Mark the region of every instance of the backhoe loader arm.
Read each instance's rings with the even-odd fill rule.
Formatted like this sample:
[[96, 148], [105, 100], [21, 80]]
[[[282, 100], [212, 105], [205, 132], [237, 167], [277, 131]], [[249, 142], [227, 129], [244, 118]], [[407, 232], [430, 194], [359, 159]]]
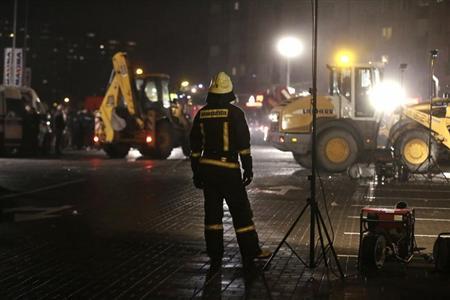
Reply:
[[[450, 150], [450, 133], [448, 127], [448, 122], [447, 113], [446, 116], [442, 118], [434, 116], [431, 116], [431, 129], [435, 136], [437, 140], [441, 142]], [[407, 106], [403, 108], [403, 114], [410, 119], [420, 124], [430, 130], [430, 121], [429, 104], [428, 107], [428, 111], [424, 112], [419, 109], [424, 108], [424, 105], [418, 105], [416, 106]], [[448, 106], [447, 111], [450, 109]]]
[[113, 72], [112, 79], [108, 88], [105, 96], [100, 107], [100, 112], [104, 127], [105, 138], [106, 142], [112, 142], [114, 139], [114, 130], [117, 123], [118, 117], [116, 114], [115, 110], [119, 105], [122, 97], [126, 108], [131, 117], [135, 119], [137, 124], [142, 128], [144, 127], [144, 123], [138, 113], [137, 100], [134, 87], [134, 77], [130, 69], [125, 53], [119, 52], [113, 56]]

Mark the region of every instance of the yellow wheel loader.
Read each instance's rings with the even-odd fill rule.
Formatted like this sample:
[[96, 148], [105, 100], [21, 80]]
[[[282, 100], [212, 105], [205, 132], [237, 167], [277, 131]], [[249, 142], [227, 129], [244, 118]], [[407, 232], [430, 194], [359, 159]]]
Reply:
[[150, 74], [134, 76], [125, 53], [119, 52], [113, 56], [113, 69], [107, 91], [96, 117], [94, 142], [99, 146], [112, 158], [122, 158], [127, 155], [131, 147], [138, 149], [143, 156], [153, 158], [166, 159], [171, 153], [173, 148], [181, 146], [185, 155], [189, 155], [188, 135], [190, 131], [191, 125], [189, 118], [183, 111], [183, 107], [178, 103], [171, 100], [169, 94], [169, 76], [164, 74]]
[[[430, 104], [422, 104], [405, 106], [396, 114], [392, 113], [387, 116], [375, 108], [377, 105], [371, 97], [371, 91], [381, 84], [382, 66], [375, 64], [363, 64], [348, 66], [327, 66], [330, 72], [329, 95], [317, 97], [317, 161], [322, 170], [333, 172], [342, 172], [357, 162], [370, 160], [374, 151], [380, 148], [394, 148], [396, 158], [400, 160], [412, 171], [427, 171], [431, 164], [428, 158], [429, 147], [435, 160], [437, 159], [438, 145], [442, 144], [446, 149], [450, 148], [450, 135], [448, 129], [450, 125], [450, 111], [448, 99], [434, 99], [432, 111], [432, 125], [430, 129]], [[295, 160], [305, 168], [311, 168], [311, 125], [312, 121], [311, 108], [311, 96], [291, 98], [273, 109], [269, 117], [272, 121], [269, 131], [269, 141], [276, 149], [292, 152]], [[428, 139], [431, 128], [431, 140]]]
[[[338, 172], [346, 170], [349, 166], [356, 162], [362, 151], [376, 148], [376, 138], [374, 134], [378, 129], [379, 116], [370, 104], [368, 91], [380, 81], [380, 66], [373, 64], [363, 64], [352, 66], [327, 66], [330, 72], [329, 95], [317, 96], [317, 158], [321, 168], [331, 172]], [[269, 140], [272, 145], [280, 150], [292, 152], [295, 160], [305, 168], [311, 168], [311, 125], [312, 121], [311, 108], [311, 96], [303, 96], [289, 99], [280, 105], [274, 108], [269, 116], [272, 122], [269, 131]]]

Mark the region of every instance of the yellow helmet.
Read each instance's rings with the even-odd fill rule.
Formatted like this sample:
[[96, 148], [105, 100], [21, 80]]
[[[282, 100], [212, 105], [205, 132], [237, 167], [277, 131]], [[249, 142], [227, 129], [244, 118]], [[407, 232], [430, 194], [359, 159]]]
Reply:
[[233, 85], [231, 80], [229, 76], [224, 72], [220, 72], [212, 78], [209, 89], [209, 93], [218, 94], [227, 94], [233, 92]]

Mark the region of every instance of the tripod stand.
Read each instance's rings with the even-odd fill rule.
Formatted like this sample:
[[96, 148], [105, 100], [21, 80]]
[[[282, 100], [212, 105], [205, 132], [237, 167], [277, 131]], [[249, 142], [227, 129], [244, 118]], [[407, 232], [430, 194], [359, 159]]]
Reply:
[[[263, 270], [266, 270], [281, 248], [285, 244], [294, 254], [301, 263], [305, 266], [311, 268], [317, 267], [317, 263], [322, 257], [327, 270], [330, 267], [326, 258], [326, 247], [323, 235], [325, 234], [329, 248], [331, 251], [339, 272], [341, 279], [343, 279], [344, 275], [338, 259], [337, 255], [333, 246], [333, 242], [327, 230], [325, 223], [315, 200], [308, 198], [307, 202], [279, 244], [273, 254], [263, 267]], [[306, 211], [309, 206], [311, 215], [310, 234], [310, 239], [309, 264], [303, 259], [287, 241], [288, 238]], [[317, 261], [315, 259], [315, 225], [316, 223], [319, 236], [320, 244], [322, 253]], [[310, 181], [313, 181], [310, 175]]]
[[[312, 69], [313, 81], [311, 105], [312, 107], [312, 141], [311, 146], [312, 162], [311, 175], [309, 176], [310, 184], [310, 197], [302, 210], [281, 241], [272, 255], [262, 269], [266, 270], [281, 248], [285, 243], [304, 266], [313, 269], [318, 265], [318, 261], [323, 258], [326, 268], [330, 268], [327, 258], [327, 252], [326, 248], [328, 246], [331, 251], [336, 264], [338, 268], [341, 280], [344, 275], [333, 246], [333, 242], [329, 234], [317, 204], [316, 197], [316, 179], [317, 167], [316, 148], [317, 128], [316, 124], [317, 110], [317, 29], [318, 7], [318, 0], [313, 0], [313, 45], [312, 49], [313, 64]], [[307, 263], [295, 250], [287, 241], [287, 239], [302, 217], [307, 210], [310, 207], [310, 229], [309, 252], [309, 262]], [[316, 224], [318, 232], [320, 244], [322, 252], [317, 261], [315, 259], [315, 251], [316, 241], [315, 237], [316, 229]], [[324, 233], [328, 244], [326, 246], [324, 240]]]

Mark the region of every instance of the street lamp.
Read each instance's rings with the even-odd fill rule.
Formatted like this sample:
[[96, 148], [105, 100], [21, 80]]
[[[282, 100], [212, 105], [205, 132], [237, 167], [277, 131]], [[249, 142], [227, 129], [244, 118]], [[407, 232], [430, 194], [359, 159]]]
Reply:
[[286, 85], [289, 86], [290, 84], [290, 59], [298, 56], [302, 53], [303, 49], [303, 46], [299, 39], [298, 39], [294, 37], [284, 37], [279, 40], [277, 44], [277, 49], [280, 54], [284, 57], [285, 57], [287, 61], [286, 76]]

